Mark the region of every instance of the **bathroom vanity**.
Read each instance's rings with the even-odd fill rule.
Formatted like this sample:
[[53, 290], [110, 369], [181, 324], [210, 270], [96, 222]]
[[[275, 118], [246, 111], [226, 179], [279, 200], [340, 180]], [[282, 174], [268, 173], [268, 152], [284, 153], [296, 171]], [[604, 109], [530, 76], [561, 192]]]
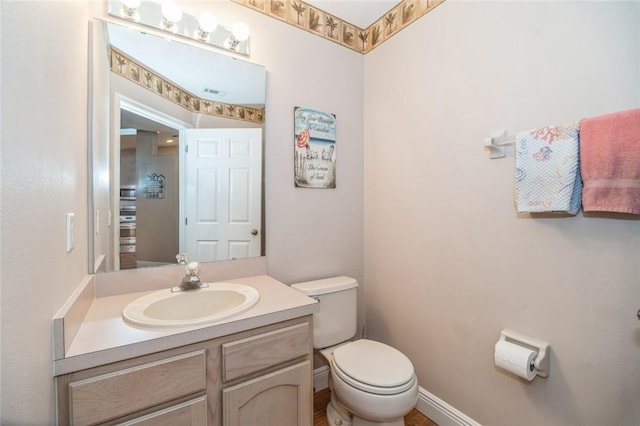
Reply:
[[[208, 325], [170, 329], [147, 329], [129, 326], [120, 315], [125, 305], [146, 292], [99, 297], [92, 300], [81, 322], [77, 324], [72, 342], [67, 342], [63, 357], [54, 362], [58, 415], [58, 425], [85, 425], [103, 424], [134, 425], [311, 425], [313, 409], [312, 370], [312, 315], [317, 309], [317, 302], [266, 275], [252, 277], [225, 281], [254, 286], [260, 293], [260, 301], [251, 309], [235, 317]], [[58, 319], [72, 323], [73, 310], [70, 306]]]

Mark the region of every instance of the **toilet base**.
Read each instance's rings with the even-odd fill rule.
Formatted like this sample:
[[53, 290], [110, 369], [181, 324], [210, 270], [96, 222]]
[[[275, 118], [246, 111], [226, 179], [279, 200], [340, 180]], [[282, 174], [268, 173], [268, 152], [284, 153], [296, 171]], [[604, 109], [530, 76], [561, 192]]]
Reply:
[[389, 422], [371, 422], [361, 418], [354, 416], [353, 419], [352, 426], [406, 426], [403, 417], [395, 421]]
[[331, 400], [327, 406], [326, 410], [327, 422], [329, 426], [405, 426], [404, 418], [400, 418], [394, 421], [388, 422], [373, 422], [356, 416], [349, 413], [345, 407], [337, 400], [336, 401], [332, 393]]
[[331, 401], [327, 406], [326, 411], [327, 423], [331, 426], [352, 426], [351, 417], [345, 410], [341, 407], [336, 408]]

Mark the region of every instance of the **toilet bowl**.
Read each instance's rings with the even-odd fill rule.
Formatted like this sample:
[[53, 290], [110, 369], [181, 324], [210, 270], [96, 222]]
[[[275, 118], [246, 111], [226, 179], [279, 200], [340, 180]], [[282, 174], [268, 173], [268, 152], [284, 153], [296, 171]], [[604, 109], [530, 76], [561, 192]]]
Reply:
[[418, 383], [411, 363], [405, 355], [390, 346], [371, 340], [361, 339], [337, 347], [320, 351], [330, 365], [330, 384], [332, 399], [327, 409], [327, 417], [332, 425], [344, 425], [363, 426], [367, 425], [386, 426], [404, 426], [403, 417], [416, 405], [418, 396]]
[[382, 343], [366, 339], [351, 341], [356, 333], [357, 288], [359, 283], [354, 278], [342, 276], [294, 284], [290, 286], [317, 300], [320, 305], [319, 311], [314, 314], [313, 327], [313, 338], [314, 346], [328, 362], [330, 369], [329, 386], [331, 390], [331, 400], [327, 407], [327, 419], [330, 426], [404, 426], [403, 417], [413, 409], [418, 400], [418, 383], [411, 361], [397, 349]]

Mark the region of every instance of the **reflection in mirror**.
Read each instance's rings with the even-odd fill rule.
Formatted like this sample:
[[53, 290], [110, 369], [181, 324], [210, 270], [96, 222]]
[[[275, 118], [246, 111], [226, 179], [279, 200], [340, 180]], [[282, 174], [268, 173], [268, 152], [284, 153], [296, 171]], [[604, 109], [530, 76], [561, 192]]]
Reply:
[[[119, 223], [119, 269], [127, 269], [175, 263], [175, 255], [180, 249], [178, 241], [179, 227], [179, 129], [153, 120], [143, 115], [136, 114], [136, 108], [124, 101], [120, 105], [120, 130]], [[145, 194], [138, 194], [138, 190], [143, 190]]]
[[[176, 253], [187, 253], [188, 260], [204, 262], [264, 255], [264, 223], [262, 204], [262, 155], [265, 97], [265, 71], [262, 67], [199, 47], [116, 24], [96, 20], [94, 30], [93, 77], [93, 143], [91, 147], [93, 178], [90, 182], [93, 192], [91, 209], [94, 213], [93, 229], [90, 233], [90, 269], [94, 272], [176, 264]], [[106, 96], [109, 100], [108, 119], [99, 115]], [[108, 135], [101, 135], [100, 128], [107, 129]]]

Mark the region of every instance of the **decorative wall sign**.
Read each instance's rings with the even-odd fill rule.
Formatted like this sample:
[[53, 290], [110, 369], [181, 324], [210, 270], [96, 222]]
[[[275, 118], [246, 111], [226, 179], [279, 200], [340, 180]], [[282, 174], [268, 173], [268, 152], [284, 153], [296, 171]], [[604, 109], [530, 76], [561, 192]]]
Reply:
[[296, 187], [315, 188], [336, 188], [336, 119], [335, 115], [306, 108], [294, 107], [294, 178]]
[[145, 177], [145, 198], [154, 199], [165, 199], [164, 187], [165, 187], [164, 183], [165, 179], [164, 175], [154, 173]]

